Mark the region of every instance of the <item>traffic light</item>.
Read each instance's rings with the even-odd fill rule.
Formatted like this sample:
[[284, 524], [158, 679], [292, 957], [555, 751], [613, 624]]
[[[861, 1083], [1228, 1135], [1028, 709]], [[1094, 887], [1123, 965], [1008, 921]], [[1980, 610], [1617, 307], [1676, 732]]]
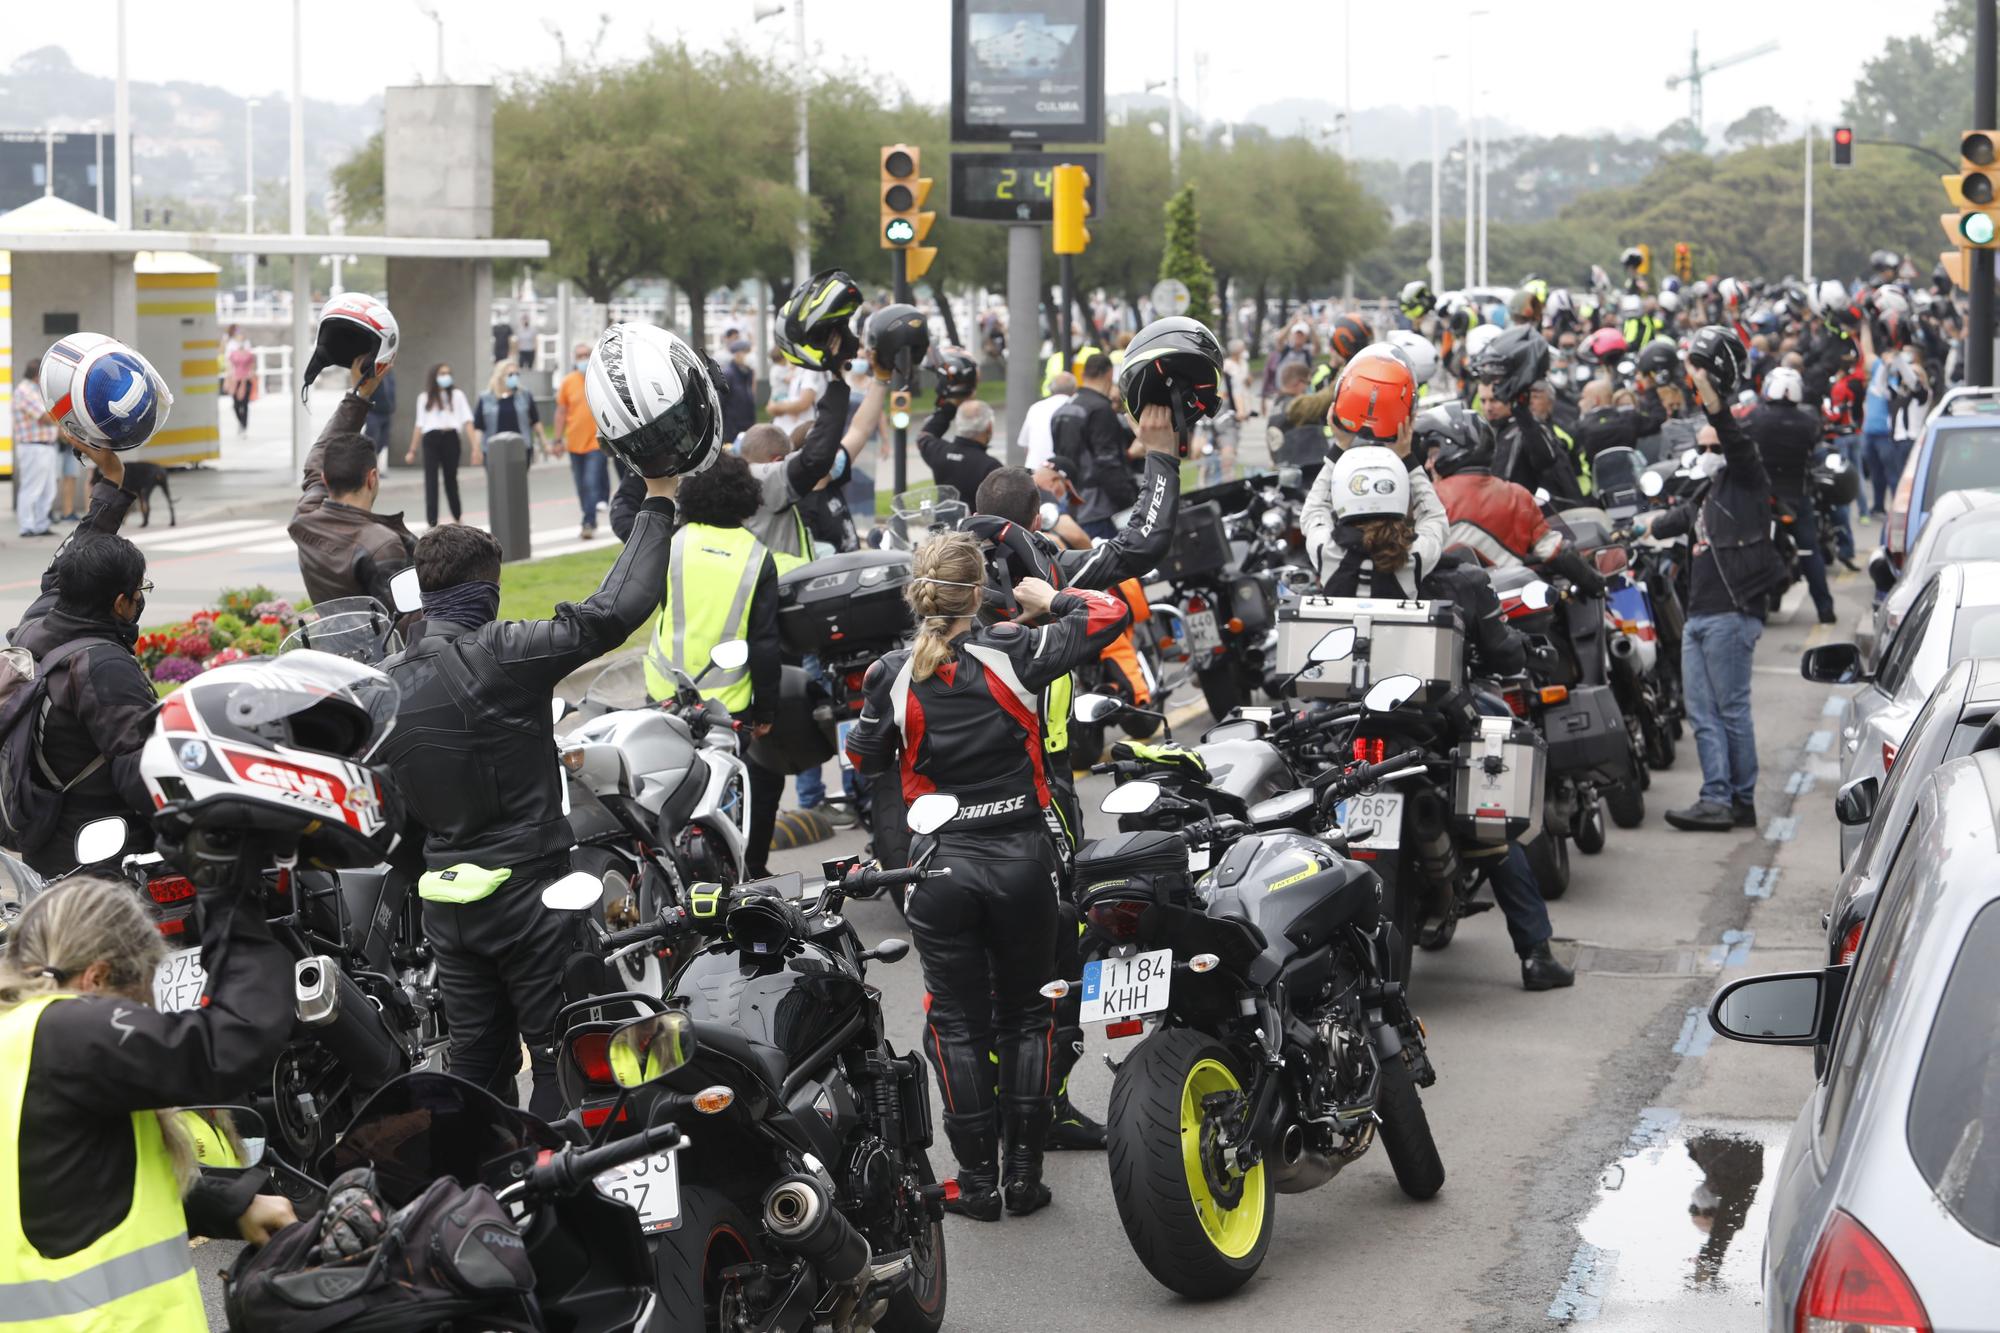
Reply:
[[1940, 221], [1950, 242], [1962, 249], [2000, 249], [2000, 210], [1994, 207], [2000, 194], [2000, 153], [1996, 153], [1996, 144], [2000, 144], [2000, 130], [1970, 130], [1961, 135], [1961, 173], [1941, 175], [1940, 180], [1957, 212], [1940, 214]]
[[1053, 249], [1056, 254], [1079, 254], [1085, 251], [1092, 236], [1084, 223], [1092, 211], [1085, 195], [1091, 182], [1088, 172], [1080, 165], [1064, 164], [1053, 167], [1052, 201], [1053, 205]]
[[908, 281], [915, 282], [925, 274], [935, 258], [937, 249], [923, 244], [935, 222], [935, 213], [922, 210], [934, 181], [920, 175], [920, 149], [914, 145], [896, 144], [882, 147], [880, 160], [881, 246], [886, 249], [906, 251]]
[[1673, 265], [1675, 274], [1683, 283], [1692, 281], [1694, 267], [1691, 248], [1687, 243], [1676, 243], [1674, 247], [1674, 256]]
[[1636, 246], [1640, 256], [1637, 272], [1642, 275], [1650, 274], [1652, 262], [1650, 244], [1641, 243]]
[[1852, 128], [1847, 126], [1835, 127], [1832, 133], [1832, 166], [1837, 167], [1850, 167], [1853, 162], [1854, 133]]

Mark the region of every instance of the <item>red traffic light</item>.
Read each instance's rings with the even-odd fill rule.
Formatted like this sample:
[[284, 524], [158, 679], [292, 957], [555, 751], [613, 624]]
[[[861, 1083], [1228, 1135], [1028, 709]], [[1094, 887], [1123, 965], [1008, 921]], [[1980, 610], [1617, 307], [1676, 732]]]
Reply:
[[1853, 132], [1851, 128], [1841, 127], [1834, 130], [1834, 142], [1845, 147], [1853, 142]]
[[1855, 139], [1852, 127], [1840, 126], [1833, 129], [1831, 137], [1831, 151], [1832, 165], [1836, 167], [1847, 167], [1852, 165]]

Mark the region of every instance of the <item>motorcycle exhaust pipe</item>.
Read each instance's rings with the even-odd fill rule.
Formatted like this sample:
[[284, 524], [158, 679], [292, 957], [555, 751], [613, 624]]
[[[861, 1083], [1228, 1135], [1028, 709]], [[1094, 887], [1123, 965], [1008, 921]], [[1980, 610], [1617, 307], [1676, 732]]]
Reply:
[[1303, 1130], [1297, 1122], [1293, 1121], [1285, 1126], [1280, 1139], [1280, 1158], [1287, 1167], [1296, 1166], [1305, 1153], [1305, 1146]]
[[1622, 633], [1610, 636], [1608, 644], [1611, 670], [1610, 674], [1615, 696], [1622, 710], [1628, 713], [1637, 712], [1644, 688], [1637, 643]]
[[403, 1071], [405, 1059], [403, 1050], [388, 1029], [384, 1017], [361, 988], [327, 956], [311, 956], [295, 963], [295, 1009], [298, 1020], [312, 1030], [312, 1036], [332, 1052], [358, 1085], [372, 1090]]
[[766, 1230], [774, 1243], [813, 1266], [825, 1278], [836, 1285], [856, 1282], [868, 1272], [872, 1256], [868, 1243], [835, 1206], [829, 1192], [815, 1177], [796, 1173], [777, 1182], [764, 1196], [762, 1211]]

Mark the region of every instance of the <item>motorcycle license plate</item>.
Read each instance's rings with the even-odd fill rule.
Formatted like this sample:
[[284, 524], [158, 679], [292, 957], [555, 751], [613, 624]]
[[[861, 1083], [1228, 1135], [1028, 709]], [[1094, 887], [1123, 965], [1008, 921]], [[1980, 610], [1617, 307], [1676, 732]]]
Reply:
[[1361, 824], [1373, 824], [1377, 830], [1373, 836], [1364, 840], [1350, 842], [1350, 847], [1368, 850], [1394, 850], [1400, 847], [1400, 833], [1403, 817], [1404, 795], [1400, 793], [1378, 793], [1355, 796], [1340, 804], [1338, 815], [1343, 828], [1351, 828]]
[[1188, 613], [1185, 618], [1185, 631], [1190, 652], [1197, 662], [1203, 661], [1222, 645], [1215, 615], [1211, 610]]
[[1094, 960], [1085, 964], [1080, 1022], [1086, 1023], [1132, 1019], [1166, 1009], [1171, 987], [1172, 950], [1162, 949], [1126, 957]]
[[850, 770], [853, 766], [846, 749], [848, 736], [857, 721], [851, 720], [838, 723], [836, 728], [837, 744], [837, 755], [840, 766], [843, 770]]
[[205, 985], [206, 975], [201, 963], [200, 947], [191, 947], [171, 952], [160, 965], [155, 975], [155, 1009], [161, 1012], [180, 1012], [195, 1009]]
[[595, 1178], [595, 1186], [602, 1196], [627, 1205], [637, 1212], [644, 1233], [651, 1234], [674, 1230], [681, 1222], [681, 1211], [678, 1188], [677, 1151], [668, 1151], [604, 1172]]

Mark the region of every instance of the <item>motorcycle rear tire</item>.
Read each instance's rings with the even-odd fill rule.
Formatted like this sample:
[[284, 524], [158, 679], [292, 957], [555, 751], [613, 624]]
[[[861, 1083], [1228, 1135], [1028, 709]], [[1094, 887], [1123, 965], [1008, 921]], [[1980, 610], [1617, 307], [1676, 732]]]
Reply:
[[1554, 901], [1563, 897], [1569, 886], [1569, 858], [1566, 838], [1545, 830], [1540, 837], [1527, 844], [1524, 850], [1544, 901]]
[[1381, 1120], [1379, 1135], [1403, 1193], [1414, 1200], [1428, 1200], [1437, 1194], [1445, 1182], [1445, 1170], [1414, 1079], [1400, 1063], [1392, 1062], [1382, 1069], [1377, 1109]]
[[[919, 1291], [916, 1285], [922, 1274], [914, 1271], [910, 1283], [898, 1287], [888, 1300], [886, 1311], [873, 1327], [881, 1333], [935, 1333], [943, 1326], [948, 1294], [948, 1269], [942, 1216], [930, 1219], [928, 1241], [934, 1261], [927, 1295]], [[917, 1173], [923, 1184], [935, 1184], [935, 1175], [923, 1150], [915, 1150], [917, 1154]]]
[[1215, 1299], [1237, 1290], [1255, 1275], [1268, 1250], [1275, 1219], [1275, 1188], [1261, 1163], [1240, 1179], [1238, 1206], [1219, 1208], [1204, 1170], [1199, 1192], [1209, 1209], [1198, 1204], [1183, 1143], [1189, 1096], [1225, 1090], [1228, 1083], [1246, 1091], [1250, 1083], [1230, 1049], [1210, 1035], [1184, 1028], [1161, 1028], [1148, 1037], [1120, 1067], [1114, 1080], [1107, 1120], [1108, 1156], [1113, 1194], [1123, 1226], [1138, 1258], [1157, 1281], [1191, 1299]]
[[1616, 825], [1625, 829], [1636, 828], [1643, 822], [1645, 815], [1645, 796], [1636, 781], [1630, 781], [1605, 790], [1603, 794], [1604, 803]]
[[[629, 875], [629, 863], [607, 848], [578, 847], [571, 856], [572, 869], [596, 877], [604, 887], [596, 913], [598, 920], [612, 930], [620, 929], [651, 917], [646, 904], [637, 900], [638, 888]], [[619, 981], [626, 989], [647, 989], [648, 972], [653, 973], [654, 990], [665, 980], [659, 974], [658, 959], [643, 951], [612, 965]], [[628, 895], [634, 895], [633, 906], [638, 914], [632, 921], [609, 922], [606, 915], [613, 903]]]
[[735, 1265], [755, 1262], [760, 1258], [751, 1242], [757, 1231], [745, 1214], [721, 1193], [704, 1187], [684, 1185], [681, 1190], [681, 1223], [677, 1229], [651, 1237], [661, 1303], [668, 1315], [665, 1325], [677, 1329], [698, 1329], [705, 1333], [725, 1333], [721, 1307], [723, 1271]]
[[1596, 855], [1602, 852], [1606, 844], [1606, 831], [1604, 823], [1604, 809], [1605, 797], [1601, 794], [1596, 794], [1579, 810], [1574, 839], [1577, 850], [1587, 855]]
[[1220, 721], [1228, 716], [1230, 712], [1244, 702], [1244, 690], [1233, 665], [1226, 657], [1216, 667], [1198, 670], [1198, 679], [1212, 719]]

